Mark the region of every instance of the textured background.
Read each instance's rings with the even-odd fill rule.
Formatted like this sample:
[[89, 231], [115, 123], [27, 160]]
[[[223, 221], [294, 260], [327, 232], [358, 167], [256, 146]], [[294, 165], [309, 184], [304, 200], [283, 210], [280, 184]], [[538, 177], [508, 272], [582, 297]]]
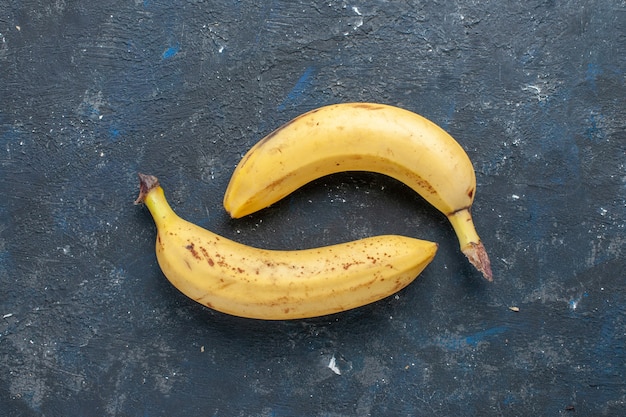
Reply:
[[[168, 0], [3, 0], [0, 7], [0, 413], [7, 416], [435, 416], [626, 415], [626, 237], [626, 2], [621, 0], [440, 1]], [[438, 241], [438, 257], [417, 281], [395, 296], [357, 310], [323, 318], [285, 322], [263, 322], [229, 317], [193, 303], [174, 289], [161, 274], [154, 256], [155, 227], [146, 209], [134, 206], [138, 170], [158, 175], [179, 215], [240, 242], [274, 248], [310, 247], [392, 232]], [[495, 283], [484, 283], [459, 252], [455, 236], [445, 218], [403, 185], [374, 174], [339, 174], [310, 184], [269, 209], [240, 220], [229, 220], [220, 203], [234, 165], [253, 143], [292, 117], [321, 105], [348, 101], [375, 101], [397, 105], [425, 115], [448, 130], [469, 153], [477, 172], [478, 188], [473, 214], [493, 262]], [[340, 376], [328, 367], [334, 357]]]

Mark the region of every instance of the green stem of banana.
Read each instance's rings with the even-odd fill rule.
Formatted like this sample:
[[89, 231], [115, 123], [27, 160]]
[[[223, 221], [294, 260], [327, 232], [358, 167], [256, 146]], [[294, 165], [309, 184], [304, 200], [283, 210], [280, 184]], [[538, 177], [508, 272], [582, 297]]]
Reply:
[[452, 225], [456, 233], [460, 243], [461, 250], [476, 269], [481, 272], [486, 280], [491, 282], [493, 279], [489, 258], [485, 249], [475, 229], [469, 208], [455, 212], [449, 215], [448, 218]]

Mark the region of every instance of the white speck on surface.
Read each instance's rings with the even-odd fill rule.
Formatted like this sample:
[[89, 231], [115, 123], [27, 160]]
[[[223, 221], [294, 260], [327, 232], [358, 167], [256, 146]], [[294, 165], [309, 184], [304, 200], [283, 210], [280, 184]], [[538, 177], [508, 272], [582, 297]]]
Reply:
[[548, 93], [544, 92], [545, 82], [543, 86], [530, 84], [523, 87], [522, 88], [523, 91], [528, 91], [534, 94], [536, 98], [539, 102], [545, 101], [548, 97]]
[[570, 309], [573, 311], [577, 309], [579, 303], [582, 299], [582, 296], [580, 296], [576, 298], [570, 300], [568, 304]]
[[520, 198], [520, 196], [518, 195], [514, 194], [510, 197], [514, 200], [519, 200]]
[[333, 355], [330, 360], [329, 365], [328, 363], [328, 368], [332, 370], [335, 374], [340, 375], [341, 375], [341, 372], [339, 368], [337, 367], [336, 360], [335, 356]]
[[3, 317], [4, 319], [9, 318], [13, 316], [13, 313], [6, 313], [8, 314], [4, 314]]
[[354, 6], [353, 5], [352, 9], [357, 15], [362, 16], [362, 14], [359, 10], [358, 7]]

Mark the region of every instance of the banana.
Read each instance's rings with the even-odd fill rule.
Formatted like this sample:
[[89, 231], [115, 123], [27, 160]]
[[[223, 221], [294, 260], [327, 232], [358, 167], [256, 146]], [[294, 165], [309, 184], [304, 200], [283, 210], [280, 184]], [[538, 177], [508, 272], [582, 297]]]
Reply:
[[287, 251], [259, 249], [235, 242], [204, 229], [177, 216], [168, 203], [157, 177], [140, 174], [140, 192], [135, 204], [146, 203], [157, 227], [156, 256], [163, 273], [174, 286], [188, 297], [210, 308], [236, 316], [259, 319], [276, 320], [304, 318], [326, 315], [358, 307], [387, 297], [409, 284], [432, 261], [437, 249], [437, 243], [394, 235], [372, 237], [335, 245], [311, 249]]
[[475, 229], [470, 210], [475, 196], [476, 180], [471, 161], [461, 146], [439, 126], [418, 114], [388, 105], [369, 103], [347, 103], [322, 107], [299, 116], [268, 135], [251, 148], [236, 167], [225, 193], [223, 205], [233, 218], [239, 218], [269, 206], [308, 182], [326, 175], [344, 171], [370, 171], [387, 175], [405, 183], [444, 214], [450, 221], [459, 240], [461, 250], [489, 282], [493, 279], [488, 255]]

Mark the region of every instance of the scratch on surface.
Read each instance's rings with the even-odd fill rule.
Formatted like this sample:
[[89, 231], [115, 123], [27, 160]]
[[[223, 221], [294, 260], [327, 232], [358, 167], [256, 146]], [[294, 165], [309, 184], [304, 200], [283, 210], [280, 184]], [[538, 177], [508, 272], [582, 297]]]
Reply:
[[546, 100], [547, 96], [546, 94], [542, 94], [542, 88], [536, 85], [528, 85], [522, 88], [523, 91], [530, 91], [535, 93], [538, 101], [542, 101]]

